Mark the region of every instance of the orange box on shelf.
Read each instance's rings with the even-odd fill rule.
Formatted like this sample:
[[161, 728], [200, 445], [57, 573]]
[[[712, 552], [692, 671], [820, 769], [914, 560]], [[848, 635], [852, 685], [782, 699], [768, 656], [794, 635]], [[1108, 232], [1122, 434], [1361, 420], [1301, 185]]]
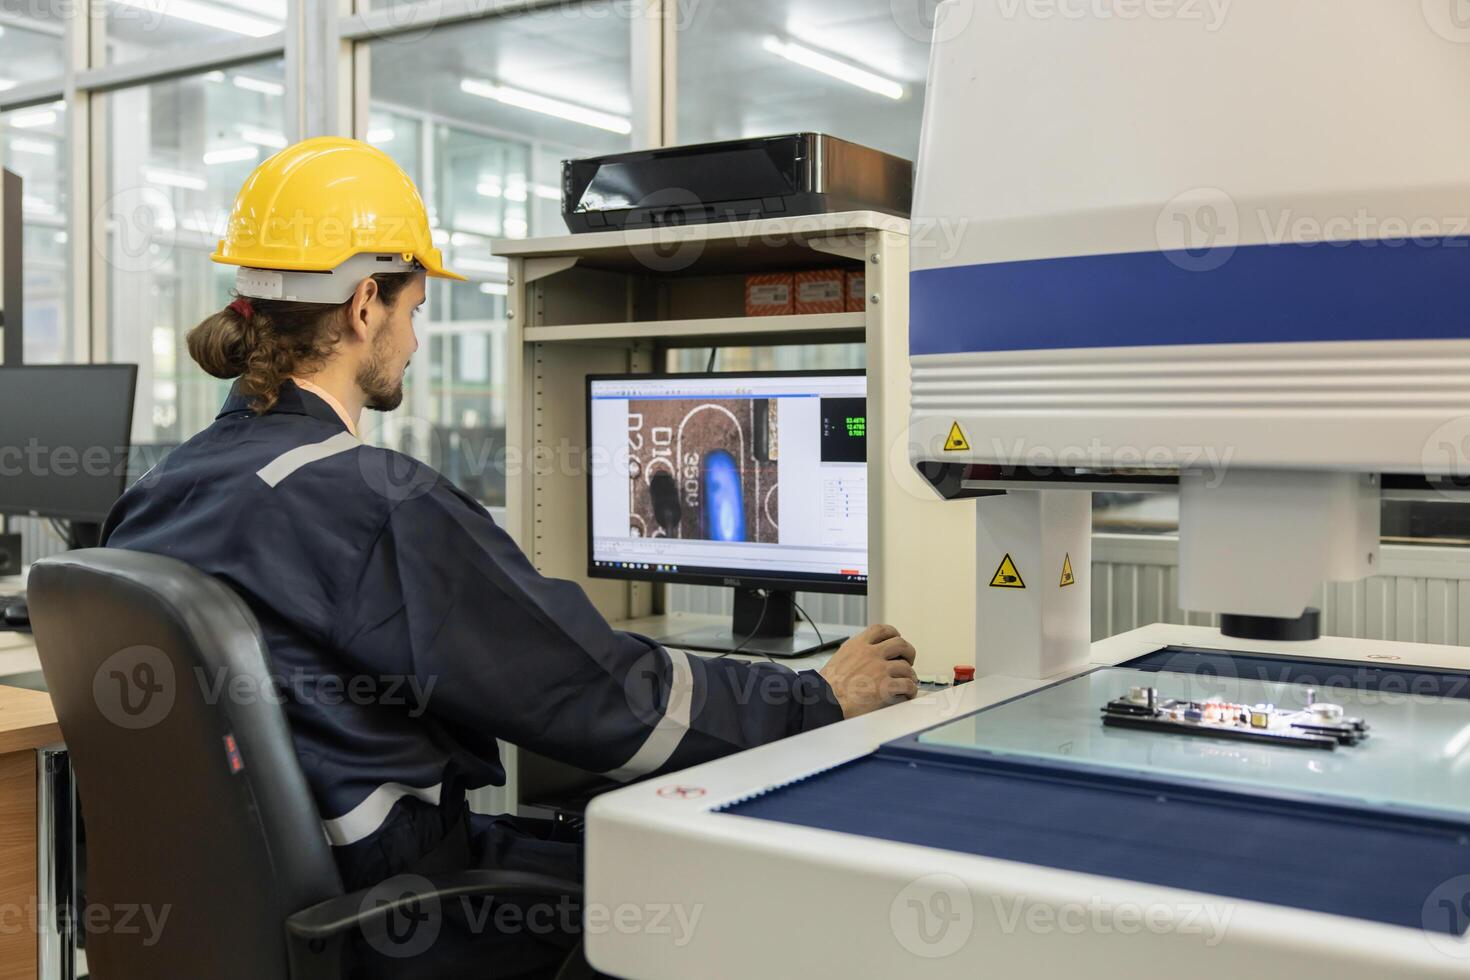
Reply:
[[846, 312], [861, 312], [865, 310], [866, 303], [865, 294], [865, 272], [861, 270], [851, 270], [846, 273]]
[[788, 315], [795, 313], [794, 298], [794, 276], [790, 273], [747, 274], [745, 285], [745, 316]]
[[840, 268], [799, 272], [795, 274], [795, 313], [800, 314], [833, 313], [846, 310], [845, 293], [845, 273]]

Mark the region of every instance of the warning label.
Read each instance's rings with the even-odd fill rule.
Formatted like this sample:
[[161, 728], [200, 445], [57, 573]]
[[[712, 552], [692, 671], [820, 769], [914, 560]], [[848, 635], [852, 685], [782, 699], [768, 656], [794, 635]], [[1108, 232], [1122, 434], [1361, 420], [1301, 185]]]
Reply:
[[1007, 588], [1022, 589], [1027, 588], [1011, 556], [1007, 552], [989, 584], [994, 588]]
[[1064, 562], [1061, 574], [1060, 585], [1062, 587], [1073, 585], [1076, 581], [1070, 559], [1069, 552], [1064, 557]]
[[944, 451], [968, 451], [970, 447], [959, 425], [958, 421], [954, 421], [944, 446]]

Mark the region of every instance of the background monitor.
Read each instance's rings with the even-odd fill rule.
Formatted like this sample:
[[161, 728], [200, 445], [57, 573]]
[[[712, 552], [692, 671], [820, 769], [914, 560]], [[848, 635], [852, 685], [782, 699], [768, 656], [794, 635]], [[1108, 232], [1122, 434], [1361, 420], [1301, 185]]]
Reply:
[[863, 371], [784, 372], [593, 376], [588, 378], [589, 576], [727, 586], [735, 589], [735, 614], [730, 628], [665, 638], [679, 646], [793, 656], [846, 638], [796, 630], [792, 593], [799, 590], [865, 594], [868, 570], [867, 545], [866, 380]]
[[124, 489], [128, 473], [129, 450], [137, 367], [129, 364], [103, 365], [40, 365], [0, 367], [0, 513], [64, 519], [80, 525], [101, 523]]

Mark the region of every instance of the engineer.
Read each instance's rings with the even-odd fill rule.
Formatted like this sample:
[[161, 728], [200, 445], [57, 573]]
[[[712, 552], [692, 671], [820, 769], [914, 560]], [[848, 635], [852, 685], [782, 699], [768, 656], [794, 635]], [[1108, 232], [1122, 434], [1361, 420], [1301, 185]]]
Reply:
[[[214, 423], [182, 445], [122, 497], [104, 528], [105, 545], [173, 556], [222, 579], [248, 603], [263, 630], [297, 750], [347, 889], [367, 888], [394, 875], [480, 867], [533, 871], [581, 880], [581, 841], [543, 821], [469, 814], [464, 794], [505, 780], [497, 739], [622, 782], [685, 767], [914, 697], [914, 648], [890, 626], [874, 625], [843, 645], [820, 672], [685, 654], [609, 626], [577, 584], [542, 577], [484, 508], [421, 462], [359, 441], [362, 412], [397, 409], [407, 366], [418, 345], [414, 321], [425, 299], [426, 276], [454, 279], [432, 242], [426, 209], [410, 178], [383, 152], [352, 139], [316, 138], [285, 148], [262, 163], [242, 186], [214, 261], [237, 266], [236, 299], [188, 333], [189, 354], [211, 376], [238, 380]], [[474, 975], [536, 975], [555, 968], [575, 936], [496, 932], [494, 925], [466, 942]]]

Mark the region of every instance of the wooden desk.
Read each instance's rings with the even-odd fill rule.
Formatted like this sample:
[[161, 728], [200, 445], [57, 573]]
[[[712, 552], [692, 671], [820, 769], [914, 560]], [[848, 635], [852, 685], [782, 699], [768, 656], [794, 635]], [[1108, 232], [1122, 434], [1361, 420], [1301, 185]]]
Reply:
[[[61, 744], [61, 732], [49, 698], [45, 693], [4, 686], [4, 678], [0, 676], [0, 980], [35, 980], [40, 974], [41, 934], [54, 911], [41, 883], [40, 798], [42, 779], [38, 749]], [[16, 674], [40, 670], [30, 634], [0, 632], [0, 674]]]

